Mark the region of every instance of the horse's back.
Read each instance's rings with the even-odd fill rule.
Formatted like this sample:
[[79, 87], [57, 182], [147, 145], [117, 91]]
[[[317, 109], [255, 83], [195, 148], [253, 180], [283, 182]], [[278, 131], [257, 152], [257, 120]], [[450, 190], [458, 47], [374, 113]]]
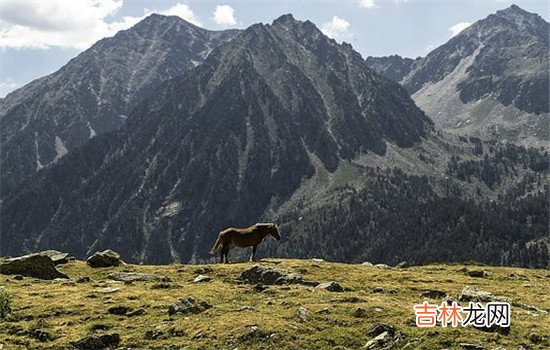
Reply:
[[223, 240], [231, 243], [236, 245], [240, 247], [245, 247], [257, 244], [258, 240], [257, 234], [255, 234], [254, 226], [246, 228], [228, 228], [220, 232], [220, 236]]

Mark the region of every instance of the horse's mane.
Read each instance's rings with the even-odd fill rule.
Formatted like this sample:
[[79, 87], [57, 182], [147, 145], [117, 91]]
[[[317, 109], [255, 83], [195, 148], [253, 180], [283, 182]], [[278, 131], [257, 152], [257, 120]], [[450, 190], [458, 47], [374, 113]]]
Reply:
[[276, 225], [273, 223], [256, 223], [255, 226], [260, 227], [272, 227]]

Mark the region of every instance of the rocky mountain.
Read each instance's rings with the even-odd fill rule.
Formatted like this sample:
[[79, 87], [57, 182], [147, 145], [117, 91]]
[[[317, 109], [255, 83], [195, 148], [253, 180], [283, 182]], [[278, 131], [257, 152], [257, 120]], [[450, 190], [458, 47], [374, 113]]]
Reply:
[[366, 60], [368, 66], [390, 79], [400, 82], [404, 77], [410, 73], [414, 60], [410, 58], [405, 58], [398, 55], [390, 55], [392, 56], [379, 57], [375, 57], [369, 56]]
[[267, 241], [260, 253], [294, 257], [318, 257], [343, 261], [373, 260], [387, 263], [478, 260], [484, 263], [547, 267], [550, 256], [548, 246], [548, 154], [517, 146], [452, 135], [437, 130], [403, 87], [371, 70], [364, 59], [347, 44], [340, 45], [323, 35], [310, 21], [301, 22], [286, 14], [269, 25], [255, 24], [214, 49], [204, 62], [184, 75], [164, 82], [150, 97], [136, 106], [121, 129], [95, 137], [39, 174], [5, 199], [1, 210], [2, 256], [53, 248], [84, 257], [99, 249], [115, 248], [130, 262], [164, 263], [169, 261], [196, 262], [212, 260], [208, 253], [219, 231], [227, 226], [246, 226], [259, 221], [277, 221], [283, 237], [279, 245]]
[[253, 25], [230, 41], [214, 49], [205, 62], [183, 77], [167, 81], [147, 101], [136, 108], [123, 128], [108, 135], [95, 137], [79, 150], [64, 157], [58, 165], [43, 172], [29, 186], [7, 199], [2, 212], [3, 254], [33, 250], [39, 246], [56, 246], [82, 256], [95, 249], [115, 246], [134, 261], [165, 262], [174, 260], [189, 261], [205, 257], [215, 234], [226, 225], [244, 225], [259, 219], [265, 212], [282, 205], [318, 168], [333, 174], [345, 160], [350, 160], [362, 153], [385, 154], [388, 144], [409, 148], [432, 132], [432, 123], [416, 106], [402, 87], [370, 70], [361, 56], [348, 45], [340, 45], [325, 36], [309, 21], [299, 22], [287, 14], [268, 25]]
[[373, 68], [401, 83], [411, 94], [416, 104], [430, 116], [438, 126], [455, 133], [517, 142], [529, 146], [548, 146], [550, 116], [549, 112], [549, 56], [549, 24], [538, 15], [522, 10], [516, 4], [475, 23], [424, 57], [416, 60], [410, 66], [410, 71], [404, 74], [405, 61], [392, 57], [367, 60]]
[[28, 176], [43, 168], [55, 163], [66, 154], [96, 135], [111, 131], [121, 126], [135, 105], [154, 90], [163, 80], [183, 74], [202, 62], [211, 50], [219, 44], [232, 38], [237, 32], [233, 30], [216, 32], [197, 27], [178, 17], [153, 14], [129, 29], [118, 33], [114, 37], [102, 39], [54, 73], [36, 80], [13, 92], [0, 101], [1, 155], [2, 170], [1, 179], [3, 197], [9, 193]]

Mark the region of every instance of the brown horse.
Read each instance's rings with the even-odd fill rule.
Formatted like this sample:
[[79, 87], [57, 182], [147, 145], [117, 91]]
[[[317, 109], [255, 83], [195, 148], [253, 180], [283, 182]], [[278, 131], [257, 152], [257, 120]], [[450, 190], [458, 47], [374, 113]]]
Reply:
[[266, 236], [270, 235], [279, 241], [281, 237], [277, 227], [274, 223], [258, 223], [247, 228], [228, 228], [220, 232], [218, 237], [210, 252], [213, 254], [221, 248], [221, 258], [220, 263], [229, 263], [228, 255], [230, 248], [234, 245], [241, 247], [246, 247], [253, 246], [252, 254], [249, 261], [254, 261], [257, 247]]

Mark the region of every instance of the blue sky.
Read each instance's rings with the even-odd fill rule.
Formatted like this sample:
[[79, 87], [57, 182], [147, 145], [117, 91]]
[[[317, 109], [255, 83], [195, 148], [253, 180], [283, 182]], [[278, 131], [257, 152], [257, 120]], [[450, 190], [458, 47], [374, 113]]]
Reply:
[[549, 0], [518, 1], [488, 0], [484, 1], [384, 0], [316, 1], [261, 1], [255, 0], [195, 1], [97, 0], [2, 0], [0, 22], [1, 47], [0, 96], [4, 96], [11, 91], [39, 77], [54, 72], [97, 40], [129, 27], [151, 12], [176, 15], [208, 29], [244, 28], [258, 22], [269, 23], [282, 14], [291, 13], [299, 20], [309, 19], [327, 34], [339, 41], [347, 41], [365, 57], [397, 54], [408, 57], [424, 56], [432, 49], [444, 43], [466, 26], [514, 3], [528, 11], [537, 13], [549, 21]]

